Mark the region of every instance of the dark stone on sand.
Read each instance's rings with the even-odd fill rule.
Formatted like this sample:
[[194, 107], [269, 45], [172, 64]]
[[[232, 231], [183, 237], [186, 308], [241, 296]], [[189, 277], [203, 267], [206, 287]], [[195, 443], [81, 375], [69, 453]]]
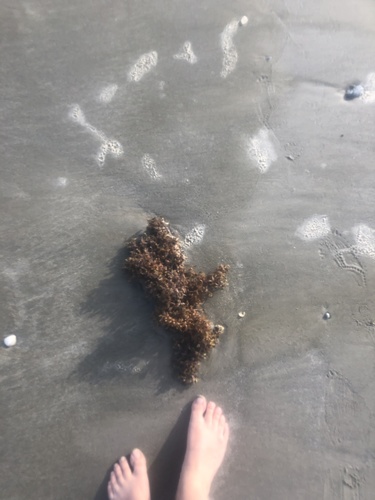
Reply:
[[344, 99], [347, 100], [352, 100], [361, 96], [364, 92], [364, 87], [360, 84], [350, 84], [345, 90]]

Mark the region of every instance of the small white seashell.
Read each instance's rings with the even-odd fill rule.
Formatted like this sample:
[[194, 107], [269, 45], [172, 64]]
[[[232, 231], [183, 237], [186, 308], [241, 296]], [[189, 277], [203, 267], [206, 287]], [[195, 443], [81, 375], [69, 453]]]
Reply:
[[15, 345], [17, 341], [16, 335], [12, 334], [4, 338], [3, 342], [6, 347], [11, 347]]
[[220, 334], [222, 334], [223, 333], [225, 329], [224, 326], [220, 325], [214, 325], [214, 329]]
[[241, 318], [245, 317], [246, 313], [247, 312], [242, 311], [238, 313], [238, 316]]
[[242, 16], [240, 20], [240, 25], [243, 26], [247, 25], [248, 21], [248, 17], [246, 16]]

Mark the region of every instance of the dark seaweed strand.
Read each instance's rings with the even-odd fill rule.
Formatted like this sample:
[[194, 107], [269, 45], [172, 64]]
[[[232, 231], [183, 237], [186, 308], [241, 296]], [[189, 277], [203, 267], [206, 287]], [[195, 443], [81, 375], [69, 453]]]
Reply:
[[208, 357], [209, 353], [217, 344], [220, 333], [220, 329], [214, 327], [205, 315], [202, 306], [206, 299], [211, 296], [215, 290], [220, 289], [227, 285], [227, 274], [229, 266], [220, 264], [215, 271], [209, 274], [198, 272], [193, 268], [185, 265], [186, 257], [183, 251], [181, 242], [170, 230], [166, 221], [158, 216], [149, 221], [146, 231], [139, 237], [132, 240], [129, 245], [129, 256], [125, 262], [125, 268], [133, 278], [141, 282], [145, 290], [156, 302], [156, 318], [159, 324], [170, 332], [172, 340], [172, 365], [179, 379], [188, 385], [198, 380], [200, 362]]

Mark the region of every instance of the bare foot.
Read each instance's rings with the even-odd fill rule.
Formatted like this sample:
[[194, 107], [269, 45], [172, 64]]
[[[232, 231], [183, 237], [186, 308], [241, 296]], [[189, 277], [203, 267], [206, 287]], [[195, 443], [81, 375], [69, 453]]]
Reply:
[[187, 448], [179, 482], [176, 500], [207, 500], [208, 498], [212, 482], [223, 460], [226, 451], [229, 433], [229, 428], [221, 409], [212, 402], [207, 403], [206, 399], [201, 395], [193, 402], [187, 438]]
[[131, 454], [130, 459], [131, 468], [126, 458], [122, 457], [114, 466], [108, 485], [108, 494], [109, 500], [150, 500], [150, 492], [147, 471], [146, 459], [143, 453], [139, 449], [134, 449]]

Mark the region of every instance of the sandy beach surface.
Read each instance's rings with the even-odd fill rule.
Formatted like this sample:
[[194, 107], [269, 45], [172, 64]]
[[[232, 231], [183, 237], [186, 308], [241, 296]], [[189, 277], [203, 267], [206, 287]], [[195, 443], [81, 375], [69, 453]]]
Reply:
[[[1, 403], [1, 497], [8, 500], [104, 499], [107, 474], [116, 458], [137, 446], [147, 454], [154, 500], [172, 500], [182, 459], [189, 405], [197, 393], [217, 401], [227, 413], [232, 431], [227, 458], [213, 487], [215, 500], [373, 500], [375, 492], [375, 219], [374, 126], [375, 100], [375, 4], [371, 0], [310, 2], [301, 0], [199, 1], [7, 0], [0, 4], [0, 113], [1, 185], [0, 315], [2, 337], [17, 335], [17, 345], [0, 349]], [[178, 383], [171, 372], [169, 336], [154, 323], [152, 302], [123, 275], [124, 242], [147, 225], [147, 220], [157, 214], [165, 217], [184, 240], [189, 263], [208, 272], [219, 263], [230, 263], [229, 286], [209, 300], [204, 309], [213, 323], [226, 326], [221, 342], [201, 368], [201, 381], [187, 388]], [[249, 23], [238, 24], [245, 14]]]

